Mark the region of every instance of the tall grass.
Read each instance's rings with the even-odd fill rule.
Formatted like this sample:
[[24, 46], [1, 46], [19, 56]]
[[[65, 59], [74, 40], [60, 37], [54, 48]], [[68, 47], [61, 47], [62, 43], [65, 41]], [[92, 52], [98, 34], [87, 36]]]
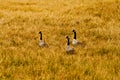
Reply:
[[[92, 1], [86, 0], [0, 0], [0, 80], [119, 80], [120, 78], [120, 0], [90, 0]], [[86, 43], [86, 46], [84, 48], [80, 47], [74, 47], [76, 54], [74, 55], [69, 55], [65, 53], [66, 45], [66, 35], [69, 35], [72, 41], [73, 34], [72, 33], [72, 29], [77, 30], [77, 34], [78, 40]], [[43, 31], [43, 39], [49, 44], [49, 48], [41, 48], [38, 46], [39, 40], [39, 31]]]

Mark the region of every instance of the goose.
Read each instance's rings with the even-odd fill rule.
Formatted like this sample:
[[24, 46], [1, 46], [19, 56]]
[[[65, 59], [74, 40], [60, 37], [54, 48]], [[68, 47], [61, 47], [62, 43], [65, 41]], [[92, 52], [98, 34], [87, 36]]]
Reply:
[[70, 39], [67, 35], [66, 37], [68, 41], [67, 44], [66, 52], [69, 53], [74, 53], [74, 49], [70, 47]]
[[74, 28], [72, 32], [74, 33], [73, 42], [72, 40], [72, 45], [80, 45], [84, 47], [86, 45], [83, 43], [78, 41], [76, 37], [76, 30], [75, 32]]
[[48, 46], [42, 39], [42, 32], [41, 31], [39, 32], [40, 36], [39, 46], [41, 47]]
[[76, 38], [76, 31], [75, 30], [71, 31], [74, 33], [74, 37], [72, 43], [74, 45], [80, 44], [82, 42], [79, 42]]

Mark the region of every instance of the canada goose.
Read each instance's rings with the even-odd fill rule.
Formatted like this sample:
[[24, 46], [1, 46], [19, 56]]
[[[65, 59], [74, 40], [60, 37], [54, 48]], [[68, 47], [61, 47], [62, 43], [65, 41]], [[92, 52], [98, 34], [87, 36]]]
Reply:
[[67, 44], [66, 52], [68, 53], [72, 53], [73, 54], [74, 53], [74, 49], [70, 47], [70, 39], [67, 35], [66, 37], [68, 41]]
[[76, 31], [75, 30], [71, 31], [74, 33], [74, 37], [72, 43], [74, 45], [81, 44], [79, 43], [81, 42], [77, 41], [76, 36]]
[[80, 45], [84, 47], [86, 45], [83, 43], [78, 41], [76, 37], [76, 30], [75, 32], [74, 28], [72, 32], [74, 33], [74, 35], [72, 43], [74, 45]]
[[42, 39], [42, 32], [40, 30], [39, 35], [40, 33], [40, 39], [39, 46], [41, 47], [48, 46]]

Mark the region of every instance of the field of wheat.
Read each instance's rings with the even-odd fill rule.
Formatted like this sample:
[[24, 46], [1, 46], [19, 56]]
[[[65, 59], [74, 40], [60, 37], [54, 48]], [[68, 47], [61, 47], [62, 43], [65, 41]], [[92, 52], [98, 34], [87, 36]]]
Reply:
[[[119, 80], [120, 78], [120, 0], [0, 0], [0, 80]], [[72, 41], [73, 35], [72, 31], [74, 28], [77, 32], [77, 37], [79, 41], [85, 42], [85, 47], [81, 47], [77, 46], [77, 47], [71, 45], [75, 50], [76, 54], [70, 55], [66, 53], [66, 47], [67, 43], [66, 36], [70, 36], [70, 40]], [[43, 31], [43, 38], [50, 47], [44, 48], [39, 47], [39, 31]]]

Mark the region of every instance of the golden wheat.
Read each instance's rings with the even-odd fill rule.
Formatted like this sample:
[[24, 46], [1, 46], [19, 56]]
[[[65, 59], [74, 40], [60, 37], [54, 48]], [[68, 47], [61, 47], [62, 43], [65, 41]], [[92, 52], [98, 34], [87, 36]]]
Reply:
[[[92, 1], [86, 0], [0, 0], [0, 80], [119, 80], [120, 78], [120, 0], [90, 0]], [[86, 46], [84, 48], [80, 47], [74, 47], [76, 54], [74, 55], [69, 55], [65, 53], [67, 39], [65, 37], [69, 35], [72, 42], [73, 35], [72, 31], [74, 28], [77, 32], [77, 36], [78, 40], [86, 43]], [[39, 31], [43, 31], [43, 37], [49, 46], [48, 48], [39, 48]]]

